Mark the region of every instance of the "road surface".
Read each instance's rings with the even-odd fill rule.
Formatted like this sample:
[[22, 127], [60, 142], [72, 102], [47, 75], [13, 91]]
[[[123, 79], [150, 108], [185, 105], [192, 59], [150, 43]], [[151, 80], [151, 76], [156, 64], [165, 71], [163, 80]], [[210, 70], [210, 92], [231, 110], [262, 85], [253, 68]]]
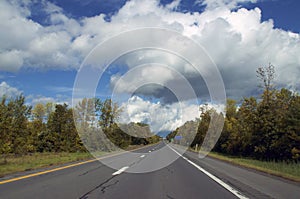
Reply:
[[[164, 198], [169, 199], [176, 198], [300, 198], [300, 184], [272, 176], [239, 167], [220, 161], [211, 158], [199, 159], [195, 153], [191, 152], [187, 152], [176, 160], [171, 164], [156, 171], [151, 171], [151, 168], [161, 164], [164, 160], [178, 156], [179, 149], [175, 147], [166, 147], [164, 141], [155, 145], [136, 150], [135, 153], [123, 153], [101, 159], [105, 164], [95, 161], [51, 172], [10, 182], [4, 183], [7, 179], [0, 179], [3, 184], [0, 184], [0, 198], [6, 199], [31, 198], [53, 198], [57, 199], [64, 198], [113, 198], [128, 198], [132, 199], [139, 198], [145, 199]], [[112, 165], [116, 169], [113, 169], [104, 164]], [[151, 172], [142, 173], [146, 169]]]

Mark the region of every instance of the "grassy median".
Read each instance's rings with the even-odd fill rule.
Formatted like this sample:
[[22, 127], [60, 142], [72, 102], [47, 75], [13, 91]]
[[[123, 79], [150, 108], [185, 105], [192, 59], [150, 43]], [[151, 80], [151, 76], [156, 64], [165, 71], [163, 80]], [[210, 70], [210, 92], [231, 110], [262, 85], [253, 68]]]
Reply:
[[65, 163], [83, 160], [86, 160], [92, 157], [89, 153], [80, 152], [76, 153], [70, 153], [62, 152], [60, 153], [34, 153], [34, 154], [18, 156], [14, 155], [0, 156], [0, 177], [2, 177], [9, 174], [17, 172], [27, 171], [35, 169], [58, 165]]
[[273, 161], [269, 162], [265, 161], [261, 161], [247, 158], [242, 158], [229, 156], [225, 156], [225, 155], [212, 152], [208, 154], [211, 157], [228, 162], [245, 167], [255, 169], [259, 171], [262, 171], [266, 173], [278, 176], [289, 179], [291, 180], [300, 182], [300, 164], [298, 163], [293, 163], [277, 162]]

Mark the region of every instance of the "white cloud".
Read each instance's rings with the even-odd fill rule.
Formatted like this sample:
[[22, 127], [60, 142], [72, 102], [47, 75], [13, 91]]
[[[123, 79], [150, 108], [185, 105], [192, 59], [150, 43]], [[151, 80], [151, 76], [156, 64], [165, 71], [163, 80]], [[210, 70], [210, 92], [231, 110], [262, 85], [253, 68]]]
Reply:
[[[133, 96], [127, 100], [129, 101], [120, 105], [123, 111], [119, 121], [120, 123], [141, 122], [145, 123], [150, 124], [151, 130], [156, 133], [158, 132], [171, 131], [175, 130], [178, 127], [182, 126], [185, 122], [194, 120], [200, 117], [200, 112], [199, 105], [185, 101], [180, 103], [178, 102], [172, 104], [164, 105], [159, 102], [152, 102], [148, 100], [145, 100], [137, 96]], [[218, 112], [224, 112], [224, 106], [222, 105], [209, 103], [206, 108], [214, 108]]]
[[177, 10], [175, 9], [180, 5], [181, 1], [182, 0], [175, 0], [165, 6], [167, 7], [167, 8], [171, 10], [175, 10], [173, 9]]
[[69, 68], [78, 68], [79, 64], [79, 58], [72, 52], [70, 47], [72, 43], [71, 41], [72, 37], [76, 35], [80, 26], [79, 23], [72, 19], [68, 18], [61, 13], [62, 9], [48, 2], [43, 2], [45, 5], [45, 9], [50, 15], [51, 21], [53, 24], [49, 26], [44, 26], [28, 18], [31, 14], [25, 1], [0, 1], [0, 30], [1, 28], [0, 41], [1, 45], [0, 50], [0, 70], [5, 71], [17, 71], [22, 67], [33, 67], [41, 69], [48, 68], [60, 68], [64, 69]]
[[33, 105], [39, 103], [45, 104], [49, 102], [55, 103], [55, 99], [51, 97], [39, 96], [38, 97], [34, 97], [34, 99], [32, 99], [31, 104]]
[[[131, 1], [131, 3], [127, 3], [112, 20], [109, 30], [113, 31], [115, 25], [119, 24], [121, 26], [115, 27], [115, 31], [119, 31], [118, 27], [123, 26], [124, 30], [132, 28], [145, 26], [166, 27], [179, 31], [183, 34], [191, 37], [201, 45], [202, 45], [222, 72], [223, 77], [228, 96], [239, 99], [254, 92], [258, 83], [255, 73], [257, 67], [268, 65], [269, 62], [276, 66], [278, 84], [296, 88], [300, 86], [297, 79], [300, 75], [299, 69], [300, 63], [299, 56], [300, 52], [299, 33], [293, 33], [279, 29], [275, 29], [272, 20], [266, 21], [261, 20], [262, 11], [258, 8], [250, 10], [241, 8], [231, 12], [230, 8], [246, 1], [216, 1], [227, 6], [218, 7], [218, 9], [209, 9], [202, 13], [185, 13], [173, 12], [156, 5], [155, 1], [147, 1], [146, 6], [142, 9], [144, 2], [138, 1]], [[196, 73], [188, 66], [184, 72], [185, 66], [179, 59], [161, 52], [151, 53], [144, 51], [127, 56], [126, 64], [130, 67], [138, 64], [155, 62], [169, 65], [186, 76]], [[170, 81], [162, 74], [157, 77], [162, 81]], [[135, 80], [128, 78], [128, 84]], [[212, 5], [215, 1], [206, 1]], [[138, 77], [137, 73], [131, 77]], [[194, 86], [197, 86], [197, 82], [194, 82]]]
[[[262, 21], [261, 16], [263, 11], [258, 8], [250, 10], [236, 7], [239, 3], [256, 2], [256, 0], [206, 0], [197, 2], [207, 4], [207, 9], [202, 13], [182, 13], [174, 11], [180, 1], [175, 1], [167, 6], [161, 6], [157, 0], [133, 0], [128, 2], [112, 17], [110, 23], [104, 20], [104, 14], [84, 18], [77, 21], [65, 15], [60, 7], [50, 3], [44, 3], [44, 9], [48, 13], [51, 25], [45, 26], [29, 19], [31, 12], [26, 3], [22, 6], [16, 1], [12, 2], [0, 1], [0, 29], [3, 30], [0, 35], [0, 71], [17, 71], [22, 67], [32, 67], [40, 69], [49, 69], [53, 68], [66, 69], [77, 69], [83, 59], [92, 48], [100, 42], [124, 31], [144, 27], [162, 27], [178, 31], [185, 35], [190, 37], [203, 46], [221, 70], [228, 96], [238, 98], [249, 95], [257, 85], [255, 71], [257, 67], [271, 63], [276, 66], [278, 84], [293, 88], [299, 88], [300, 64], [300, 37], [298, 33], [293, 33], [279, 29], [275, 29], [272, 20]], [[141, 52], [145, 60], [170, 65], [186, 76], [193, 74], [189, 67], [185, 68], [181, 61], [172, 56], [166, 55], [159, 57], [154, 54]], [[160, 81], [170, 81], [169, 76], [159, 75]], [[129, 56], [125, 63], [130, 63], [130, 59], [138, 55]], [[137, 38], [127, 38], [132, 41]], [[113, 52], [115, 49], [106, 49]]]
[[235, 8], [240, 4], [243, 3], [255, 3], [259, 0], [198, 0], [195, 2], [201, 4], [206, 5], [206, 9], [214, 9], [222, 7], [226, 7], [230, 9]]
[[159, 65], [153, 64], [148, 64], [146, 66], [129, 70], [127, 74], [126, 74], [120, 78], [118, 74], [112, 76], [111, 82], [115, 88], [115, 92], [123, 92], [132, 93], [141, 86], [143, 86], [140, 84], [146, 82], [151, 83], [155, 83], [163, 85], [166, 82], [176, 78], [176, 74], [172, 71], [166, 67], [163, 67]]
[[144, 122], [150, 124], [151, 130], [156, 133], [162, 131], [169, 131], [174, 130], [178, 127], [182, 125], [187, 121], [194, 120], [200, 116], [199, 109], [198, 105], [188, 104], [188, 102], [175, 103], [168, 105], [163, 105], [158, 102], [151, 102], [147, 100], [143, 100], [142, 98], [136, 96], [132, 96], [127, 103], [120, 104], [123, 109], [123, 114], [122, 114], [119, 122], [121, 123], [140, 122]]
[[58, 94], [53, 97], [52, 96], [36, 95], [30, 95], [26, 96], [26, 100], [29, 105], [34, 105], [38, 103], [47, 104], [45, 103], [51, 102], [55, 104], [65, 104], [69, 105], [73, 104], [71, 102], [72, 100], [70, 96]]
[[15, 97], [21, 94], [23, 92], [18, 89], [9, 85], [5, 82], [3, 82], [5, 81], [1, 82], [0, 87], [0, 97], [4, 96], [4, 95], [8, 98]]
[[1, 53], [0, 54], [0, 61], [1, 59], [0, 65], [0, 69], [11, 72], [15, 72], [19, 70], [22, 67], [23, 63], [23, 59], [22, 54], [21, 52], [16, 50], [11, 50], [13, 51], [8, 51]]
[[[133, 11], [133, 4], [138, 7], [143, 6], [141, 2], [138, 3], [126, 4], [117, 15], [113, 17], [112, 22], [106, 31], [109, 33], [118, 32], [120, 27], [127, 29], [145, 26], [166, 27], [180, 31], [184, 34], [191, 37], [197, 41], [204, 47], [223, 73], [226, 88], [230, 97], [240, 98], [249, 94], [257, 84], [255, 73], [256, 68], [271, 62], [276, 66], [279, 73], [278, 82], [284, 85], [296, 85], [300, 83], [296, 80], [299, 76], [298, 68], [300, 64], [299, 59], [296, 55], [300, 52], [299, 39], [296, 33], [292, 34], [283, 30], [274, 29], [272, 20], [263, 22], [261, 20], [261, 10], [257, 8], [252, 10], [240, 9], [234, 13], [227, 8], [221, 8], [217, 10], [209, 10], [201, 14], [195, 13], [191, 14], [187, 13], [186, 14], [166, 11], [162, 8], [157, 8], [155, 3], [151, 2], [146, 6], [147, 12], [143, 12]], [[144, 60], [162, 63], [172, 66], [177, 70], [181, 71], [183, 65], [177, 60], [171, 59], [167, 54], [162, 57], [156, 56], [162, 52], [159, 52], [155, 55], [142, 52]], [[128, 56], [129, 67], [129, 61], [135, 60], [133, 56]], [[161, 79], [165, 81], [164, 75], [160, 75]], [[198, 26], [194, 25], [193, 22], [197, 22]]]

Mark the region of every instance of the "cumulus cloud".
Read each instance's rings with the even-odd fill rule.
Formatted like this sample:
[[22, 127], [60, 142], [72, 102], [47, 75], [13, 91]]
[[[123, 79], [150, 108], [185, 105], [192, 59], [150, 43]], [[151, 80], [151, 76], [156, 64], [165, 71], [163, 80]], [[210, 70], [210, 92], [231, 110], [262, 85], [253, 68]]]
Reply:
[[21, 91], [15, 87], [13, 87], [8, 84], [4, 81], [2, 83], [1, 81], [0, 88], [0, 97], [5, 96], [8, 98], [15, 97], [21, 94], [23, 92]]
[[[118, 122], [121, 123], [140, 122], [149, 124], [151, 128], [152, 132], [156, 133], [161, 132], [172, 131], [181, 126], [188, 121], [192, 121], [200, 117], [200, 110], [198, 105], [194, 103], [188, 101], [178, 102], [166, 105], [162, 104], [159, 102], [155, 102], [148, 100], [142, 98], [137, 96], [133, 96], [128, 99], [128, 101], [121, 104], [121, 107], [123, 111]], [[224, 105], [218, 104], [209, 103], [205, 105], [201, 105], [204, 107], [204, 110], [213, 108], [220, 113], [224, 113]]]
[[[165, 27], [179, 31], [184, 35], [191, 37], [201, 45], [207, 52], [220, 70], [225, 84], [227, 95], [232, 98], [238, 99], [251, 94], [256, 93], [257, 83], [255, 72], [258, 67], [268, 65], [269, 62], [276, 66], [278, 85], [283, 85], [296, 89], [300, 86], [297, 80], [300, 74], [298, 69], [300, 66], [299, 56], [300, 51], [299, 38], [299, 34], [279, 29], [275, 29], [272, 20], [262, 21], [262, 11], [258, 8], [249, 10], [242, 8], [232, 11], [231, 8], [241, 3], [249, 2], [250, 1], [204, 1], [208, 6], [218, 4], [218, 9], [208, 9], [202, 13], [186, 13], [172, 12], [162, 7], [158, 7], [153, 1], [147, 4], [141, 13], [138, 9], [134, 10], [135, 6], [139, 7], [143, 6], [142, 3], [133, 1], [127, 4], [121, 9], [117, 15], [112, 18], [112, 24], [117, 23], [122, 19], [129, 27], [134, 24], [137, 28], [141, 26], [140, 22], [150, 26], [156, 21], [156, 26], [161, 27]], [[151, 53], [143, 51], [139, 55], [135, 54], [127, 57], [126, 63], [129, 68], [138, 64], [156, 62], [172, 66], [186, 77], [201, 98], [204, 93], [207, 97], [207, 90], [203, 84], [200, 77], [189, 76], [188, 71], [183, 71], [185, 64], [174, 56], [166, 55], [161, 56], [163, 52]], [[171, 81], [161, 73], [161, 81]], [[152, 74], [149, 68], [148, 74]], [[128, 83], [133, 81], [130, 78]], [[220, 7], [221, 3], [225, 5]], [[197, 74], [193, 72], [189, 74]]]
[[129, 99], [127, 103], [123, 103], [121, 106], [123, 110], [122, 114], [119, 121], [120, 123], [141, 122], [145, 123], [150, 124], [151, 130], [156, 133], [161, 132], [174, 130], [178, 127], [182, 125], [187, 121], [194, 120], [200, 116], [199, 109], [197, 105], [190, 104], [187, 102], [178, 103], [174, 103], [170, 105], [163, 105], [159, 102], [152, 102], [148, 100], [145, 100], [137, 96], [134, 96]]
[[[257, 84], [255, 73], [257, 67], [271, 63], [276, 66], [278, 84], [294, 89], [299, 90], [300, 44], [299, 34], [279, 29], [275, 29], [272, 20], [262, 21], [262, 11], [258, 8], [248, 10], [239, 6], [244, 3], [255, 3], [257, 0], [200, 0], [196, 2], [207, 6], [204, 12], [182, 13], [176, 9], [181, 1], [174, 1], [166, 6], [162, 6], [158, 0], [133, 0], [127, 2], [121, 9], [112, 16], [110, 21], [105, 21], [105, 15], [101, 14], [91, 17], [87, 17], [76, 20], [66, 15], [61, 8], [51, 3], [43, 1], [44, 10], [48, 15], [49, 25], [43, 25], [30, 19], [31, 11], [23, 1], [22, 6], [16, 1], [0, 1], [0, 27], [2, 31], [0, 37], [0, 71], [17, 71], [24, 67], [32, 67], [40, 69], [78, 69], [81, 62], [91, 49], [101, 42], [123, 31], [145, 27], [155, 27], [166, 28], [177, 31], [199, 43], [207, 52], [221, 71], [228, 96], [238, 99], [254, 92]], [[142, 56], [144, 62], [161, 63], [171, 66], [184, 75], [196, 91], [198, 97], [208, 94], [204, 83], [199, 76], [195, 76], [192, 67], [172, 55], [167, 55], [160, 52], [154, 53], [142, 52], [138, 55], [133, 53], [123, 60], [130, 70], [132, 60]], [[165, 82], [175, 81], [168, 76], [162, 74], [154, 76]], [[151, 74], [151, 67], [144, 72]], [[116, 79], [114, 75], [111, 80], [112, 84]], [[137, 38], [127, 38], [132, 41]]]
[[23, 64], [23, 60], [21, 52], [16, 50], [11, 50], [13, 51], [7, 51], [0, 53], [0, 59], [1, 61], [0, 66], [2, 70], [6, 71], [15, 72], [19, 70]]
[[2, 31], [0, 37], [0, 41], [1, 45], [0, 50], [0, 70], [5, 71], [14, 72], [18, 71], [21, 67], [34, 67], [42, 70], [46, 68], [60, 68], [65, 69], [69, 67], [78, 67], [79, 60], [71, 49], [72, 41], [71, 43], [72, 37], [76, 35], [76, 28], [80, 25], [74, 20], [68, 18], [61, 13], [62, 9], [46, 1], [42, 1], [45, 9], [51, 19], [51, 25], [47, 26], [44, 26], [30, 19], [31, 13], [29, 9], [30, 3], [25, 3], [28, 1], [0, 1], [0, 8], [1, 12], [0, 17], [0, 28]]

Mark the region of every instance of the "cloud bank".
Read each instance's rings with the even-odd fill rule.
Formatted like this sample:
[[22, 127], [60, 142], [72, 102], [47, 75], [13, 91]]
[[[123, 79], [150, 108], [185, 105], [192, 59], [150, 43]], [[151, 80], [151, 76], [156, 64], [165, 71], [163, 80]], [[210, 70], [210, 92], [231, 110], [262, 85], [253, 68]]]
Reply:
[[200, 114], [198, 105], [190, 104], [188, 102], [184, 102], [180, 103], [179, 102], [168, 105], [163, 105], [159, 102], [152, 102], [148, 100], [145, 100], [137, 96], [132, 96], [128, 101], [128, 103], [124, 103], [121, 105], [123, 112], [121, 116], [119, 121], [120, 123], [141, 122], [145, 123], [150, 124], [151, 130], [156, 133], [174, 130], [178, 127], [182, 125], [187, 121], [194, 120], [195, 118], [199, 118]]
[[[46, 23], [41, 23], [31, 19], [33, 10], [30, 9], [31, 0], [14, 1], [2, 0], [0, 4], [0, 45], [0, 71], [16, 72], [22, 69], [33, 68], [39, 70], [78, 70], [80, 65], [84, 58], [96, 45], [121, 32], [144, 27], [154, 27], [171, 29], [191, 38], [205, 49], [207, 53], [215, 63], [221, 72], [228, 97], [237, 99], [257, 93], [257, 80], [255, 72], [258, 66], [266, 66], [271, 62], [276, 68], [276, 84], [296, 91], [300, 91], [300, 34], [274, 28], [273, 20], [262, 21], [262, 10], [258, 8], [248, 10], [241, 7], [243, 3], [255, 2], [258, 0], [199, 0], [194, 3], [207, 6], [202, 12], [181, 12], [177, 8], [181, 1], [176, 1], [164, 6], [157, 0], [130, 0], [107, 20], [105, 14], [101, 14], [90, 17], [83, 17], [79, 19], [72, 18], [63, 9], [50, 2], [42, 1], [42, 12], [46, 13]], [[172, 67], [183, 75], [191, 85], [200, 99], [210, 100], [205, 83], [189, 64], [183, 60], [169, 53], [148, 50], [129, 54], [119, 59], [119, 64], [126, 66], [128, 70], [139, 64], [148, 63], [160, 63]], [[146, 120], [148, 116], [142, 112], [147, 106], [150, 113], [154, 110], [164, 117], [172, 119], [173, 123], [177, 124], [179, 120], [175, 115], [167, 116], [163, 112], [171, 112], [172, 106], [177, 106], [173, 95], [165, 95], [162, 100], [170, 106], [167, 111], [165, 107], [135, 98], [133, 101], [141, 105], [134, 108], [127, 104], [128, 112], [132, 120]], [[157, 79], [161, 82], [177, 83], [172, 74], [162, 71], [154, 71], [148, 66], [142, 73]], [[160, 87], [151, 87], [152, 91], [139, 89], [138, 94], [162, 96], [167, 91]], [[156, 125], [155, 120], [151, 117], [154, 127], [158, 131], [166, 129], [173, 129], [172, 124], [158, 118], [163, 124]], [[118, 72], [110, 76], [110, 82], [112, 89], [122, 74]], [[135, 78], [122, 79], [124, 88], [120, 91], [125, 91]], [[6, 92], [12, 89], [3, 81], [0, 88]], [[194, 117], [194, 112], [190, 113], [189, 119]], [[131, 73], [132, 77], [142, 75]]]
[[[105, 15], [101, 14], [91, 17], [84, 17], [78, 20], [72, 18], [65, 14], [63, 9], [47, 1], [42, 1], [43, 12], [47, 13], [49, 25], [43, 25], [31, 19], [30, 1], [0, 1], [1, 15], [0, 27], [2, 31], [0, 38], [0, 71], [17, 71], [23, 68], [36, 68], [40, 70], [56, 69], [67, 70], [78, 69], [83, 59], [93, 47], [111, 36], [127, 30], [144, 27], [162, 27], [178, 31], [185, 35], [190, 37], [203, 46], [222, 72], [228, 95], [239, 98], [253, 92], [253, 88], [257, 85], [255, 71], [257, 67], [271, 63], [276, 66], [278, 84], [299, 90], [300, 58], [300, 39], [299, 34], [274, 28], [272, 20], [266, 21], [261, 20], [261, 10], [257, 8], [250, 10], [237, 7], [242, 3], [253, 2], [257, 1], [237, 0], [233, 1], [223, 0], [207, 0], [194, 2], [207, 5], [206, 9], [201, 13], [182, 13], [173, 9], [181, 2], [177, 1], [163, 7], [157, 0], [136, 0], [128, 1], [117, 13], [112, 16], [110, 21], [105, 21]], [[144, 54], [144, 58], [158, 63], [162, 61], [167, 64], [179, 68], [184, 68], [183, 64], [179, 62], [167, 55], [163, 57], [155, 56]], [[188, 75], [189, 71], [183, 71], [183, 75]], [[126, 61], [130, 63], [130, 55]]]

